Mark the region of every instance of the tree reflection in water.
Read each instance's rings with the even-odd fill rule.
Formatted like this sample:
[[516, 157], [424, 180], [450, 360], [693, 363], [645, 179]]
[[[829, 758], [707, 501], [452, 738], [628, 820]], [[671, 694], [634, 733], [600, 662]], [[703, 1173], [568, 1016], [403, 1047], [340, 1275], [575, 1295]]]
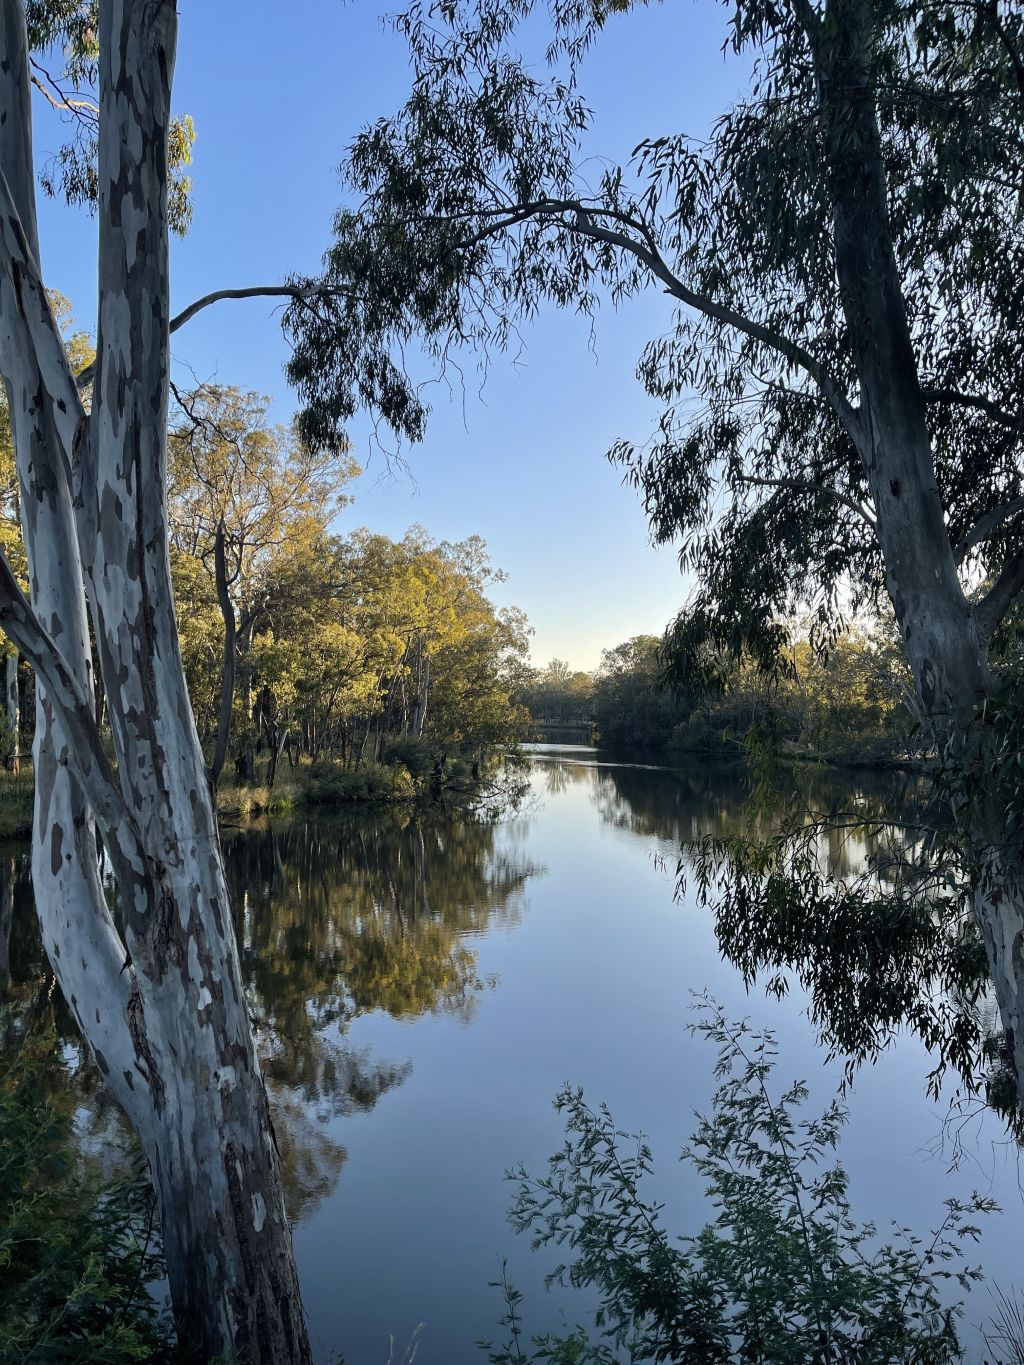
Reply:
[[[667, 863], [675, 859], [680, 897], [695, 893], [713, 912], [719, 949], [748, 982], [781, 996], [797, 981], [809, 996], [809, 1014], [826, 1049], [846, 1059], [849, 1072], [891, 1045], [902, 1028], [919, 1036], [934, 1063], [928, 1082], [934, 1089], [950, 1070], [970, 1094], [980, 1090], [1020, 1130], [1005, 1082], [1001, 1037], [994, 1031], [985, 953], [969, 905], [965, 905], [963, 872], [944, 834], [944, 816], [928, 780], [909, 772], [846, 772], [817, 769], [783, 769], [774, 773], [771, 792], [756, 790], [744, 770], [695, 765], [671, 771], [593, 759], [558, 763], [557, 789], [585, 782], [604, 823], [638, 837], [658, 841]], [[545, 783], [551, 791], [554, 773], [544, 772]]]
[[[782, 992], [797, 980], [808, 992], [809, 1011], [826, 1047], [856, 1061], [871, 1058], [907, 1026], [925, 1041], [938, 1067], [946, 1063], [971, 1084], [989, 1067], [983, 1050], [993, 1047], [983, 958], [970, 925], [949, 908], [956, 898], [936, 881], [924, 847], [898, 823], [934, 828], [924, 783], [909, 775], [795, 774], [776, 803], [754, 802], [741, 770], [695, 765], [680, 771], [609, 764], [591, 754], [539, 762], [533, 781], [542, 804], [582, 785], [607, 827], [647, 841], [689, 881], [705, 874], [720, 950], [748, 981]], [[528, 858], [529, 829], [457, 812], [388, 809], [304, 819], [224, 833], [224, 847], [246, 983], [271, 1093], [293, 1217], [309, 1213], [333, 1188], [346, 1155], [335, 1120], [369, 1109], [410, 1074], [405, 1059], [377, 1059], [347, 1039], [352, 1021], [375, 1010], [400, 1019], [441, 1012], [469, 1019], [482, 989], [473, 940], [495, 923], [513, 923], [522, 912], [528, 881], [542, 870]], [[44, 997], [50, 981], [35, 929], [26, 853], [22, 845], [0, 855], [0, 994]], [[769, 845], [796, 812], [821, 875], [811, 884], [793, 847], [723, 885], [714, 879], [729, 863], [707, 840], [733, 840], [750, 849]], [[75, 1066], [71, 1080], [100, 1125], [108, 1121], [91, 1066]], [[79, 1048], [70, 1018], [57, 1013], [68, 1056]], [[814, 825], [811, 812], [844, 816], [830, 825]], [[915, 869], [891, 855], [910, 848], [918, 859]]]
[[272, 1101], [292, 1217], [306, 1215], [333, 1187], [346, 1154], [327, 1128], [332, 1119], [373, 1108], [381, 1096], [408, 1077], [410, 1064], [378, 1060], [346, 1043], [347, 1028], [360, 1015], [379, 1010], [398, 1018], [445, 1012], [469, 1018], [484, 984], [476, 971], [477, 955], [466, 941], [495, 921], [513, 922], [521, 912], [525, 885], [540, 869], [501, 837], [492, 819], [392, 810], [293, 822], [224, 834], [224, 851], [246, 981]]
[[[353, 1019], [377, 1010], [398, 1018], [445, 1012], [469, 1019], [484, 983], [476, 972], [477, 956], [469, 941], [494, 922], [513, 923], [522, 912], [526, 882], [541, 871], [493, 819], [459, 813], [377, 810], [360, 815], [329, 816], [224, 832], [224, 850], [246, 985], [270, 1093], [291, 1218], [306, 1216], [332, 1191], [346, 1156], [331, 1121], [369, 1109], [411, 1073], [407, 1060], [380, 1060], [345, 1040]], [[32, 906], [27, 849], [17, 844], [0, 856], [0, 1000], [45, 1007], [52, 978], [41, 949]], [[67, 1080], [82, 1111], [81, 1130], [95, 1132], [114, 1121], [92, 1066], [86, 1066], [74, 1023], [57, 995], [53, 1001], [61, 1047], [70, 1063]]]

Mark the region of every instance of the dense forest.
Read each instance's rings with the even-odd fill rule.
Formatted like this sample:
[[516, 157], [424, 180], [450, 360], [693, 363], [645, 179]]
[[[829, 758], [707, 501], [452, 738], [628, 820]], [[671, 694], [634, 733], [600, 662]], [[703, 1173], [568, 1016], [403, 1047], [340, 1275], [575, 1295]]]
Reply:
[[666, 671], [663, 638], [642, 634], [603, 652], [600, 666], [592, 673], [572, 669], [561, 659], [530, 672], [519, 695], [534, 721], [535, 733], [559, 734], [563, 727], [589, 727], [592, 738], [609, 747], [638, 747], [657, 751], [741, 756], [746, 742], [761, 739], [782, 755], [819, 757], [841, 762], [884, 763], [901, 760], [920, 747], [909, 681], [894, 631], [879, 622], [848, 628], [825, 649], [795, 622], [790, 646], [771, 676], [746, 659], [720, 660], [715, 685], [688, 689]]

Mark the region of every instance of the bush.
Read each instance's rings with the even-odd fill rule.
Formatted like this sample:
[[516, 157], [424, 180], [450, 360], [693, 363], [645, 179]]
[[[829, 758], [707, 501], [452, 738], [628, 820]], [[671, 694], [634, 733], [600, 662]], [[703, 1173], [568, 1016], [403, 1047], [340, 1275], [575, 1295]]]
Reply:
[[407, 799], [415, 795], [415, 784], [409, 772], [403, 767], [369, 764], [357, 770], [347, 770], [329, 763], [316, 763], [309, 769], [310, 783], [306, 798], [310, 804], [338, 804], [350, 802], [384, 802]]
[[414, 779], [424, 777], [433, 772], [435, 757], [431, 745], [425, 738], [409, 735], [390, 738], [387, 742], [384, 754], [385, 760], [389, 763], [402, 765]]
[[148, 1293], [147, 1286], [163, 1274], [151, 1189], [140, 1156], [127, 1152], [121, 1175], [104, 1179], [80, 1153], [73, 1122], [73, 1102], [58, 1058], [52, 1027], [25, 1034], [18, 1019], [0, 1016], [0, 1032], [16, 1040], [0, 1054], [0, 1123], [4, 1148], [0, 1171], [0, 1363], [44, 1362], [48, 1365], [89, 1365], [93, 1363], [171, 1360], [172, 1331]]
[[567, 1087], [555, 1103], [566, 1116], [566, 1141], [542, 1179], [533, 1179], [521, 1168], [509, 1174], [518, 1187], [509, 1217], [516, 1230], [531, 1232], [534, 1246], [564, 1246], [566, 1261], [548, 1281], [598, 1292], [595, 1340], [580, 1327], [563, 1337], [543, 1336], [524, 1344], [520, 1294], [502, 1273], [504, 1344], [482, 1343], [493, 1365], [524, 1365], [537, 1361], [614, 1365], [624, 1351], [630, 1362], [667, 1362], [706, 1365], [740, 1360], [775, 1365], [854, 1360], [860, 1365], [952, 1362], [961, 1358], [955, 1323], [961, 1309], [944, 1303], [940, 1290], [951, 1280], [966, 1289], [980, 1274], [964, 1265], [962, 1243], [978, 1234], [970, 1215], [995, 1209], [993, 1202], [975, 1197], [966, 1205], [949, 1199], [940, 1227], [927, 1239], [894, 1224], [894, 1239], [880, 1244], [873, 1225], [856, 1223], [849, 1204], [847, 1175], [833, 1155], [848, 1114], [836, 1100], [819, 1117], [803, 1117], [808, 1090], [799, 1082], [774, 1099], [770, 1089], [776, 1054], [773, 1035], [730, 1024], [709, 1004], [698, 1030], [720, 1047], [716, 1075], [722, 1078], [710, 1117], [703, 1117], [682, 1156], [703, 1176], [716, 1217], [696, 1236], [672, 1238], [660, 1223], [661, 1207], [640, 1193], [653, 1159], [644, 1139], [617, 1130], [608, 1109], [589, 1109], [580, 1091]]

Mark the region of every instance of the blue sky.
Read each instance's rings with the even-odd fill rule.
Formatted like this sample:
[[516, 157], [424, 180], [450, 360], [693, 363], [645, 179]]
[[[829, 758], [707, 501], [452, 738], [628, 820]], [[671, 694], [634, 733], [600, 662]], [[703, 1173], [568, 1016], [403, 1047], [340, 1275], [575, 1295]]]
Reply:
[[[594, 348], [585, 320], [546, 311], [526, 333], [527, 350], [516, 367], [500, 359], [492, 366], [482, 398], [435, 391], [427, 440], [408, 451], [409, 475], [391, 475], [379, 454], [370, 458], [368, 424], [353, 424], [354, 453], [367, 466], [338, 530], [364, 525], [398, 538], [414, 522], [443, 539], [482, 534], [509, 580], [494, 592], [497, 601], [522, 606], [535, 628], [533, 661], [562, 657], [581, 669], [597, 665], [601, 650], [640, 632], [661, 632], [687, 591], [671, 549], [652, 549], [641, 506], [603, 454], [617, 436], [645, 437], [655, 411], [635, 379], [635, 363], [646, 340], [669, 325], [669, 303], [655, 290], [617, 313], [607, 307], [597, 319]], [[336, 166], [359, 127], [398, 108], [410, 79], [404, 44], [381, 22], [394, 0], [293, 0], [182, 0], [174, 107], [196, 120], [194, 225], [188, 238], [172, 246], [172, 310], [217, 287], [279, 282], [290, 270], [316, 270], [340, 196]], [[587, 150], [620, 162], [644, 135], [682, 131], [699, 136], [737, 93], [739, 76], [721, 54], [727, 9], [713, 0], [673, 0], [613, 20], [585, 62], [581, 85], [596, 114]], [[174, 337], [174, 356], [183, 371], [271, 394], [277, 420], [288, 421], [296, 403], [284, 380], [285, 343], [268, 301], [222, 303], [200, 315]], [[95, 309], [95, 225], [86, 215], [41, 204], [46, 282], [71, 297], [79, 325], [91, 330]], [[37, 154], [55, 149], [60, 130], [37, 111]]]

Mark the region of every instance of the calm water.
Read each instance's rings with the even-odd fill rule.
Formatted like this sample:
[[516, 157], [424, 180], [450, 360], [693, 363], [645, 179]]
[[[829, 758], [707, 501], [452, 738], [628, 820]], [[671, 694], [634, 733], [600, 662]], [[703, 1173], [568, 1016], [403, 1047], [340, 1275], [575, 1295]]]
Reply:
[[[681, 839], [737, 825], [744, 791], [735, 777], [704, 771], [681, 773], [606, 761], [592, 751], [538, 747], [527, 801], [516, 815], [496, 820], [404, 812], [295, 821], [268, 830], [225, 833], [225, 851], [286, 1169], [306, 1304], [322, 1359], [342, 1350], [351, 1365], [384, 1365], [393, 1334], [397, 1353], [420, 1323], [419, 1365], [483, 1362], [474, 1339], [497, 1335], [498, 1295], [488, 1287], [505, 1255], [531, 1330], [559, 1326], [561, 1305], [575, 1322], [582, 1306], [542, 1288], [545, 1263], [504, 1222], [510, 1192], [502, 1171], [520, 1161], [539, 1173], [562, 1136], [551, 1099], [567, 1079], [610, 1105], [621, 1127], [644, 1129], [652, 1141], [670, 1226], [696, 1232], [706, 1215], [699, 1178], [675, 1158], [713, 1089], [711, 1048], [688, 1033], [694, 991], [708, 990], [733, 1014], [776, 1029], [781, 1045], [780, 1079], [805, 1078], [822, 1106], [831, 1096], [840, 1068], [825, 1063], [798, 988], [780, 1002], [744, 985], [718, 951], [708, 911], [674, 897], [674, 868]], [[961, 1133], [966, 1158], [952, 1175], [944, 1105], [926, 1097], [927, 1055], [906, 1037], [857, 1077], [843, 1152], [856, 1216], [928, 1228], [940, 1219], [943, 1198], [977, 1189], [998, 1197], [1006, 1212], [988, 1220], [976, 1258], [1004, 1288], [1024, 1283], [1024, 1209], [1016, 1157], [996, 1119], [981, 1115]], [[971, 1302], [972, 1317], [983, 1319], [991, 1303], [984, 1289]]]

